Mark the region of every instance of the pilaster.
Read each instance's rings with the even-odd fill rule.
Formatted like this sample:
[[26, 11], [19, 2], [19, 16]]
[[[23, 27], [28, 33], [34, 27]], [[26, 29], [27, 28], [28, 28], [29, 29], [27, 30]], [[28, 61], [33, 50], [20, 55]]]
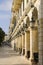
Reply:
[[38, 32], [39, 34], [39, 65], [43, 65], [43, 19], [40, 19], [39, 22]]
[[39, 40], [39, 65], [43, 65], [43, 0], [40, 0], [39, 7], [39, 23], [38, 28]]

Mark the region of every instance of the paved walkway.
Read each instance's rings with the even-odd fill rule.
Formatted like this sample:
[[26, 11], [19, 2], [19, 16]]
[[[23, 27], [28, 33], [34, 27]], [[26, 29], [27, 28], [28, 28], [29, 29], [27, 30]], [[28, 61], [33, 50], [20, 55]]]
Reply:
[[30, 61], [27, 61], [24, 57], [19, 55], [19, 54], [15, 52], [9, 47], [4, 47], [0, 48], [0, 65], [30, 65], [29, 62]]

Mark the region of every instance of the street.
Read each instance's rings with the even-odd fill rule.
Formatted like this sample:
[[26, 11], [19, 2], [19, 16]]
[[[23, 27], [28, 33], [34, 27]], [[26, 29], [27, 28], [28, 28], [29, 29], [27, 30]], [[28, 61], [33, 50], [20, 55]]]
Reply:
[[5, 47], [0, 47], [0, 65], [30, 65], [28, 60], [23, 57], [25, 56], [20, 55], [14, 51], [12, 50], [13, 49], [7, 46], [6, 47], [4, 46]]

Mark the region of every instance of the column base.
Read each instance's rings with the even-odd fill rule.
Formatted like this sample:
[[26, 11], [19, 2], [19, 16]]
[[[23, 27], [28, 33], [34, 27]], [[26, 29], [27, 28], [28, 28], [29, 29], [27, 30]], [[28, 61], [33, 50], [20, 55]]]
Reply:
[[27, 58], [30, 58], [30, 51], [27, 51]]
[[26, 54], [25, 53], [25, 49], [22, 50], [22, 55]]
[[30, 63], [31, 62], [34, 62], [34, 58], [29, 58]]
[[27, 55], [26, 53], [25, 56], [26, 58], [30, 58], [30, 51], [27, 51]]
[[34, 60], [37, 64], [38, 60], [38, 51], [37, 53], [33, 53], [34, 57]]
[[34, 61], [34, 58], [29, 58], [30, 64], [31, 65], [37, 65], [39, 64]]

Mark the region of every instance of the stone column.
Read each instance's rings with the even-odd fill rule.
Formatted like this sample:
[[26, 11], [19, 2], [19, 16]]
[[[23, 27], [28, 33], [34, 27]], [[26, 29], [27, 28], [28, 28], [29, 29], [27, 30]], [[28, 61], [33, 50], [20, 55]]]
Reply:
[[43, 65], [43, 0], [40, 0], [39, 7], [39, 23], [38, 28], [39, 40], [39, 65]]
[[26, 3], [27, 5], [26, 1], [27, 0], [24, 0], [25, 6], [26, 9]]
[[17, 52], [17, 38], [15, 38], [16, 50]]
[[38, 55], [38, 31], [37, 27], [34, 26], [33, 29], [31, 26], [30, 29], [30, 60], [33, 61], [33, 60], [37, 61], [37, 58], [36, 58]]
[[22, 49], [22, 36], [20, 34], [19, 39], [19, 51], [21, 55]]
[[33, 28], [30, 27], [30, 60], [32, 61], [34, 57], [33, 56]]
[[25, 52], [25, 35], [26, 34], [22, 33], [22, 53], [24, 56]]
[[30, 54], [30, 32], [29, 31], [25, 31], [25, 56], [29, 58]]
[[19, 52], [19, 35], [17, 38], [17, 43], [18, 45], [17, 46]]
[[18, 51], [18, 38], [16, 36], [16, 51]]
[[36, 28], [38, 27], [34, 28], [33, 33], [33, 53], [37, 53], [38, 51], [38, 28]]
[[37, 62], [38, 62], [38, 29], [39, 28], [35, 27], [33, 29], [33, 51], [34, 61]]
[[18, 35], [18, 52], [20, 47], [19, 37]]

